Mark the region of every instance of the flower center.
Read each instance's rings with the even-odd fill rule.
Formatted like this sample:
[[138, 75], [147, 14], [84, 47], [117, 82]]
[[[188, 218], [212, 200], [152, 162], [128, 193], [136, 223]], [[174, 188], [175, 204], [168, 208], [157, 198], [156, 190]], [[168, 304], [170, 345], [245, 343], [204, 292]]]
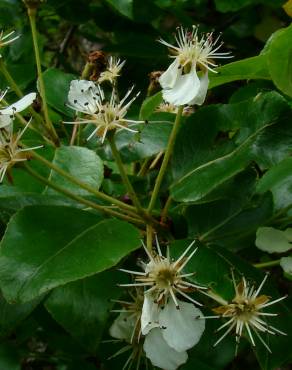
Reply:
[[167, 268], [161, 268], [154, 274], [153, 278], [158, 288], [162, 289], [166, 289], [170, 287], [175, 284], [176, 273], [173, 269]]

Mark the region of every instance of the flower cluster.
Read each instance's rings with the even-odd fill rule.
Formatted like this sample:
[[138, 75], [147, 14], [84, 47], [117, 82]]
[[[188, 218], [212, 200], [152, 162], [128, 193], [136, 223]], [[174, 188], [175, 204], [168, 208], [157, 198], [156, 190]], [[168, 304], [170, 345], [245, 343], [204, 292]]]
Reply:
[[[193, 241], [177, 260], [171, 260], [168, 246], [167, 250], [167, 257], [163, 256], [158, 240], [156, 239], [157, 253], [151, 253], [144, 247], [149, 259], [147, 263], [141, 262], [143, 272], [122, 269], [120, 270], [135, 276], [135, 282], [128, 284], [120, 284], [124, 287], [133, 287], [137, 289], [145, 289], [142, 296], [139, 300], [140, 305], [128, 305], [111, 327], [110, 333], [113, 337], [121, 339], [122, 335], [117, 333], [117, 328], [126, 327], [122, 330], [133, 343], [133, 338], [140, 340], [142, 335], [144, 341], [143, 348], [147, 358], [151, 360], [152, 364], [164, 369], [174, 370], [179, 366], [187, 361], [188, 356], [186, 351], [198, 343], [205, 328], [204, 320], [197, 319], [203, 315], [196, 305], [202, 305], [192, 298], [188, 293], [206, 288], [202, 286], [186, 280], [195, 273], [183, 273], [184, 268], [196, 252], [198, 248], [193, 248]], [[187, 299], [190, 303], [180, 300], [177, 295]], [[128, 334], [132, 331], [131, 338]], [[134, 335], [135, 331], [139, 334]], [[124, 320], [127, 315], [127, 321]]]
[[[121, 313], [114, 322], [110, 330], [111, 336], [128, 342], [128, 349], [132, 349], [131, 359], [137, 353], [136, 346], [140, 348], [139, 352], [140, 356], [142, 347], [146, 356], [154, 366], [164, 369], [174, 370], [187, 361], [188, 356], [186, 351], [198, 343], [205, 329], [205, 319], [214, 318], [227, 318], [228, 320], [215, 331], [219, 332], [225, 328], [226, 332], [214, 343], [215, 347], [229, 334], [235, 331], [236, 349], [241, 338], [246, 332], [253, 346], [255, 346], [253, 332], [270, 353], [271, 351], [259, 332], [272, 334], [286, 334], [264, 321], [268, 317], [277, 316], [277, 313], [263, 312], [263, 310], [287, 297], [282, 297], [271, 301], [268, 296], [260, 294], [266, 280], [267, 274], [257, 289], [244, 278], [237, 285], [232, 271], [232, 276], [235, 292], [234, 298], [229, 302], [206, 287], [187, 280], [195, 274], [182, 272], [198, 249], [193, 247], [195, 240], [190, 244], [177, 260], [171, 259], [168, 246], [166, 257], [162, 254], [158, 240], [156, 237], [156, 246], [157, 252], [150, 251], [143, 245], [149, 259], [147, 263], [139, 261], [144, 272], [119, 269], [134, 276], [135, 282], [119, 285], [123, 287], [134, 287], [137, 292], [132, 302], [117, 301], [123, 305], [123, 309], [113, 311]], [[212, 309], [218, 315], [205, 317], [197, 307], [202, 305], [189, 294], [197, 291], [220, 303], [219, 307]]]
[[184, 29], [182, 27], [178, 28], [175, 38], [177, 45], [173, 45], [161, 39], [159, 41], [170, 49], [172, 55], [171, 56], [174, 60], [165, 72], [158, 78], [163, 89], [163, 97], [165, 101], [178, 106], [187, 104], [192, 105], [197, 104], [202, 105], [206, 97], [209, 82], [208, 75], [208, 71], [214, 72], [216, 65], [213, 60], [216, 58], [230, 58], [230, 52], [218, 52], [223, 43], [219, 43], [220, 36], [213, 41], [213, 33], [207, 34], [199, 38], [198, 33], [198, 27], [194, 26], [192, 30]]

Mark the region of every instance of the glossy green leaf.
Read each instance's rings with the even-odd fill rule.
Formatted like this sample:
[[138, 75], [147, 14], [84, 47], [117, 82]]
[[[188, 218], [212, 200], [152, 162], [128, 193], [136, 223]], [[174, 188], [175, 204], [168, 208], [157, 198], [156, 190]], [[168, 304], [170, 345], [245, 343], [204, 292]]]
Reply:
[[278, 185], [282, 182], [287, 180], [288, 179], [292, 176], [291, 171], [290, 173], [292, 166], [292, 158], [288, 157], [282, 161], [277, 165], [273, 167], [268, 171], [264, 174], [264, 175], [259, 181], [257, 185], [257, 191], [261, 193], [272, 189]]
[[[86, 184], [98, 190], [103, 180], [103, 165], [102, 161], [94, 151], [86, 148], [75, 146], [63, 146], [56, 149], [53, 161], [53, 164], [61, 168], [74, 177], [80, 180]], [[67, 189], [76, 194], [81, 195], [89, 195], [91, 194], [87, 191], [74, 184], [53, 170], [51, 172], [49, 179], [56, 184]], [[45, 192], [47, 194], [60, 194], [48, 187]]]
[[[125, 163], [136, 161], [155, 155], [164, 150], [167, 144], [172, 127], [172, 122], [164, 121], [153, 122], [151, 121], [142, 128], [139, 135], [123, 131], [119, 132], [116, 136], [116, 144]], [[113, 160], [111, 151], [109, 146], [104, 145], [98, 153], [102, 158], [109, 160]]]
[[43, 77], [46, 89], [46, 97], [48, 104], [59, 112], [64, 114], [70, 117], [74, 117], [74, 111], [66, 106], [68, 100], [67, 98], [69, 90], [70, 82], [74, 79], [76, 79], [76, 75], [65, 73], [62, 71], [55, 68], [50, 68], [43, 73]]
[[291, 97], [292, 97], [292, 47], [291, 43], [292, 35], [292, 24], [288, 27], [278, 31], [273, 35], [269, 44], [269, 49], [267, 55], [268, 65], [271, 76], [273, 81], [278, 88], [283, 92]]
[[112, 267], [128, 254], [140, 245], [139, 233], [134, 227], [124, 222], [113, 219], [102, 220], [95, 215], [79, 210], [63, 207], [50, 207], [32, 206], [25, 208], [12, 217], [9, 223], [4, 237], [1, 243], [0, 258], [0, 275], [1, 287], [4, 297], [11, 302], [25, 302], [58, 286], [87, 277]]
[[[287, 106], [283, 98], [275, 93], [260, 94], [255, 98], [238, 103], [219, 106], [211, 106], [201, 110], [190, 118], [182, 128], [178, 136], [175, 146], [173, 160], [173, 171], [176, 179], [170, 189], [174, 199], [178, 201], [196, 201], [202, 198], [246, 167], [253, 157], [252, 145], [257, 137], [263, 130], [277, 121]], [[237, 132], [233, 140], [223, 139], [223, 144], [216, 146], [216, 141], [219, 130], [226, 132]]]
[[292, 202], [292, 173], [291, 175], [292, 158], [288, 157], [283, 160], [279, 163], [268, 170], [259, 181], [257, 186], [257, 190], [259, 193], [263, 193], [271, 189], [274, 198], [275, 206], [278, 209], [289, 206]]
[[116, 285], [122, 282], [123, 274], [110, 270], [101, 273], [54, 289], [45, 303], [47, 309], [56, 321], [60, 324], [87, 349], [93, 353], [95, 353], [97, 349], [108, 319], [110, 315], [110, 311], [114, 304], [113, 299], [118, 299], [122, 292], [121, 288]]
[[271, 79], [267, 65], [267, 59], [265, 55], [260, 55], [258, 56], [249, 58], [227, 64], [217, 68], [216, 71], [219, 73], [210, 73], [210, 80], [209, 89], [218, 86], [234, 81], [243, 80], [259, 79], [263, 79], [267, 80]]

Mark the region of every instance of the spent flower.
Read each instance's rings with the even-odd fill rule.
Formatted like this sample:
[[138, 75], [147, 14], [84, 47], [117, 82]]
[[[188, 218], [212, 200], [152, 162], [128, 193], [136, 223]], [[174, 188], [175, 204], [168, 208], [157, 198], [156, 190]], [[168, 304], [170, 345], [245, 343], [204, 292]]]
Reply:
[[214, 68], [217, 66], [214, 61], [215, 58], [230, 58], [230, 52], [218, 52], [222, 44], [219, 36], [213, 40], [213, 32], [203, 35], [199, 39], [198, 32], [198, 27], [193, 26], [192, 31], [179, 27], [175, 36], [176, 44], [175, 46], [161, 39], [158, 41], [169, 48], [172, 55], [170, 57], [175, 59], [165, 72], [160, 76], [159, 81], [163, 89], [163, 97], [165, 101], [178, 106], [187, 104], [192, 105], [196, 104], [199, 105], [203, 104], [207, 93], [209, 81], [208, 75], [208, 71], [215, 72]]
[[266, 320], [269, 317], [273, 317], [278, 315], [277, 313], [273, 313], [262, 311], [267, 307], [273, 305], [286, 298], [286, 296], [281, 297], [271, 301], [269, 296], [260, 294], [268, 275], [265, 276], [258, 288], [256, 288], [252, 285], [243, 277], [239, 284], [236, 284], [233, 272], [232, 277], [235, 291], [235, 295], [231, 302], [226, 301], [222, 298], [216, 299], [216, 295], [210, 295], [222, 305], [212, 310], [219, 315], [215, 316], [210, 316], [210, 318], [220, 318], [220, 317], [228, 319], [224, 324], [217, 329], [217, 332], [226, 329], [222, 336], [217, 340], [214, 346], [218, 345], [227, 335], [233, 331], [235, 331], [236, 339], [236, 348], [238, 347], [241, 338], [244, 334], [245, 330], [253, 346], [255, 346], [254, 334], [271, 354], [271, 349], [264, 340], [261, 335], [261, 333], [274, 335], [277, 334], [286, 335], [286, 334], [268, 323]]
[[0, 182], [2, 182], [5, 175], [7, 171], [15, 165], [21, 162], [28, 160], [29, 158], [28, 152], [42, 147], [42, 145], [40, 146], [25, 148], [20, 144], [20, 140], [28, 127], [30, 120], [25, 126], [22, 131], [21, 131], [16, 134], [13, 133], [13, 125], [4, 128], [0, 128]]
[[98, 83], [102, 83], [103, 82], [108, 81], [113, 85], [115, 85], [116, 80], [120, 75], [121, 70], [123, 67], [126, 61], [122, 61], [118, 58], [114, 56], [110, 56], [108, 60], [107, 66], [105, 71], [101, 72], [99, 79], [98, 78]]
[[[11, 31], [11, 32], [5, 34], [3, 30], [0, 33], [0, 51], [1, 49], [1, 48], [8, 45], [12, 43], [20, 37], [19, 35], [15, 36], [14, 37], [15, 31]], [[1, 57], [1, 52], [0, 54], [0, 59]]]

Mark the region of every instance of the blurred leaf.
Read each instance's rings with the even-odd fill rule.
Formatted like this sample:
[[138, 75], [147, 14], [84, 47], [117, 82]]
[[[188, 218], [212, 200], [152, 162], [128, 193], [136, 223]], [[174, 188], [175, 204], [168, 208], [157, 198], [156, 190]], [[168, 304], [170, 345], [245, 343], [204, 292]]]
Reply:
[[7, 343], [1, 343], [0, 346], [0, 368], [4, 370], [21, 370], [20, 361], [20, 356], [18, 352], [14, 346], [11, 346]]
[[273, 81], [278, 88], [283, 92], [291, 97], [292, 97], [292, 46], [291, 42], [292, 36], [292, 24], [288, 27], [280, 30], [275, 33], [271, 38], [269, 45], [269, 50], [267, 56], [268, 65], [271, 76]]
[[249, 58], [227, 64], [217, 68], [216, 69], [217, 74], [211, 72], [209, 75], [210, 80], [209, 89], [234, 81], [242, 80], [261, 79], [271, 79], [267, 65], [267, 57], [264, 55], [260, 55], [258, 56]]
[[122, 290], [116, 285], [122, 282], [120, 274], [114, 271], [110, 270], [91, 277], [56, 288], [50, 295], [45, 304], [46, 308], [58, 323], [60, 324], [86, 348], [94, 354], [97, 349], [108, 319], [110, 315], [110, 311], [114, 304], [113, 299], [118, 299], [121, 294]]
[[282, 257], [280, 261], [280, 265], [283, 269], [286, 274], [291, 275], [290, 278], [292, 278], [292, 256], [287, 256], [289, 257]]
[[292, 248], [292, 228], [288, 228], [284, 231], [276, 229], [272, 227], [260, 227], [257, 231], [256, 235], [256, 239], [255, 243], [258, 248], [266, 252], [271, 253], [281, 253], [286, 252]]
[[109, 4], [116, 10], [123, 15], [131, 19], [133, 18], [133, 0], [107, 0], [105, 1]]
[[157, 108], [162, 101], [162, 96], [161, 92], [159, 92], [154, 95], [149, 97], [144, 100], [141, 107], [140, 112], [139, 118], [142, 120], [147, 120], [151, 116], [155, 109], [156, 108]]
[[69, 117], [74, 117], [75, 112], [71, 109], [66, 107], [67, 99], [70, 83], [74, 79], [76, 79], [76, 75], [65, 73], [60, 70], [54, 68], [50, 68], [43, 73], [43, 77], [46, 89], [46, 97], [48, 104], [59, 112], [64, 114]]
[[[139, 235], [136, 229], [125, 222], [112, 219], [102, 220], [95, 215], [72, 208], [48, 206], [29, 206], [20, 211], [11, 218], [4, 237], [1, 242], [0, 261], [0, 274], [1, 286], [4, 297], [10, 302], [25, 302], [58, 286], [95, 274], [111, 267], [117, 263], [125, 256], [140, 245]], [[15, 244], [20, 248], [15, 249]]]
[[221, 12], [234, 12], [239, 10], [246, 6], [247, 6], [252, 4], [256, 2], [253, 0], [215, 0], [216, 9]]
[[291, 17], [292, 17], [292, 0], [288, 0], [283, 6], [283, 8], [287, 14], [288, 15]]
[[[101, 160], [95, 152], [86, 148], [75, 146], [63, 146], [56, 149], [53, 164], [64, 170], [71, 175], [88, 185], [98, 190], [103, 180], [103, 164]], [[56, 172], [52, 170], [49, 177], [50, 180], [60, 186], [76, 194], [84, 196], [92, 194], [87, 191], [74, 184]], [[47, 186], [45, 193], [50, 195], [59, 193]]]

